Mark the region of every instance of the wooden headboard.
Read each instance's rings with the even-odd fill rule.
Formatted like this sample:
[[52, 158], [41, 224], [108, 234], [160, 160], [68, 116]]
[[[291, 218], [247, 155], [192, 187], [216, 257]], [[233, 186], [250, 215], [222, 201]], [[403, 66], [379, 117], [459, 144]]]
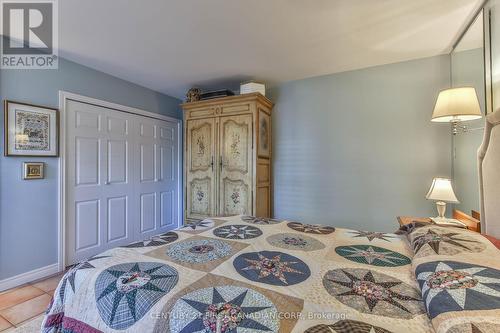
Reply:
[[479, 183], [481, 207], [481, 230], [488, 235], [500, 238], [500, 110], [486, 116], [486, 119], [483, 142], [478, 151]]

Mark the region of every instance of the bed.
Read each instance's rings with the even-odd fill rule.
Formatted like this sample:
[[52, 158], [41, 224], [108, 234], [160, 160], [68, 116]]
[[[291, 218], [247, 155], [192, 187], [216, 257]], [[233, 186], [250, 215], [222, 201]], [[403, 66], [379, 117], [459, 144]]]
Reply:
[[[344, 229], [291, 221], [242, 216], [207, 219], [144, 241], [109, 250], [71, 268], [60, 282], [42, 325], [42, 332], [88, 333], [107, 332], [232, 332], [304, 332], [308, 333], [361, 332], [500, 332], [500, 269], [499, 250], [481, 234], [462, 229], [432, 225], [414, 226], [399, 234]], [[500, 214], [490, 198], [500, 186], [499, 171], [491, 163], [500, 163], [500, 130], [498, 112], [489, 116], [485, 140], [479, 154], [483, 208], [486, 224], [482, 230], [498, 230]]]

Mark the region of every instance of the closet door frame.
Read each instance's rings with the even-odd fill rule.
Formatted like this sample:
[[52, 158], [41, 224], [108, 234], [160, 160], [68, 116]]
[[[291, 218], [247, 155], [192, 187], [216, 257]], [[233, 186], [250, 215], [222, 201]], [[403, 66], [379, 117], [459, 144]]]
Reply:
[[177, 204], [177, 215], [176, 224], [180, 227], [183, 223], [183, 204], [182, 195], [183, 189], [182, 178], [182, 121], [175, 118], [139, 109], [105, 101], [73, 93], [61, 90], [60, 89], [59, 94], [60, 136], [60, 148], [58, 178], [58, 225], [57, 229], [58, 237], [58, 260], [57, 264], [58, 272], [64, 271], [66, 264], [66, 216], [67, 212], [66, 187], [67, 183], [66, 160], [67, 156], [66, 152], [67, 142], [67, 138], [65, 126], [67, 121], [66, 111], [67, 107], [67, 102], [70, 100], [94, 105], [134, 115], [141, 116], [166, 121], [174, 124], [177, 131], [177, 137], [174, 139], [177, 140], [177, 159], [179, 164], [176, 172]]

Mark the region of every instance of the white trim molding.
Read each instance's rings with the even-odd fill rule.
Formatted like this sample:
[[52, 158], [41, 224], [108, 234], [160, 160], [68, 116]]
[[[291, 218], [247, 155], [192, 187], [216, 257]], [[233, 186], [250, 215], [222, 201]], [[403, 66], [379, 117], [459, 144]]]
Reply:
[[43, 267], [27, 272], [5, 279], [0, 281], [0, 292], [9, 289], [16, 287], [20, 285], [38, 280], [49, 276], [54, 275], [60, 272], [58, 263], [57, 263]]
[[[182, 145], [183, 139], [182, 128], [182, 120], [160, 114], [142, 110], [140, 109], [113, 103], [81, 95], [61, 90], [59, 92], [59, 109], [60, 121], [59, 126], [60, 130], [59, 169], [58, 213], [58, 271], [62, 272], [66, 267], [66, 232], [65, 228], [66, 222], [66, 132], [66, 105], [69, 100], [85, 103], [138, 115], [170, 122], [176, 123], [178, 135], [178, 161], [182, 161]], [[183, 217], [182, 184], [182, 167], [178, 167], [178, 187], [179, 191], [178, 206], [178, 217], [177, 226], [181, 226]]]

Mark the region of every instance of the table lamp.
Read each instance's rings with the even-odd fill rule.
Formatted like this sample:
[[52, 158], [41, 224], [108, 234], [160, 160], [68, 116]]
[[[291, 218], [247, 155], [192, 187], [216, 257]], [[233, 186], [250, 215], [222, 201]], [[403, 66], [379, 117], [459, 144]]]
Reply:
[[475, 88], [471, 87], [462, 87], [458, 88], [452, 88], [441, 91], [436, 102], [431, 121], [436, 122], [451, 122], [453, 126], [453, 135], [457, 134], [460, 129], [467, 131], [467, 127], [459, 124], [464, 121], [474, 120], [482, 117], [480, 106]]
[[444, 219], [446, 210], [446, 203], [459, 203], [459, 202], [453, 190], [452, 185], [450, 179], [442, 178], [434, 178], [431, 186], [426, 196], [426, 199], [431, 200], [435, 200], [437, 208], [438, 214], [438, 219]]

